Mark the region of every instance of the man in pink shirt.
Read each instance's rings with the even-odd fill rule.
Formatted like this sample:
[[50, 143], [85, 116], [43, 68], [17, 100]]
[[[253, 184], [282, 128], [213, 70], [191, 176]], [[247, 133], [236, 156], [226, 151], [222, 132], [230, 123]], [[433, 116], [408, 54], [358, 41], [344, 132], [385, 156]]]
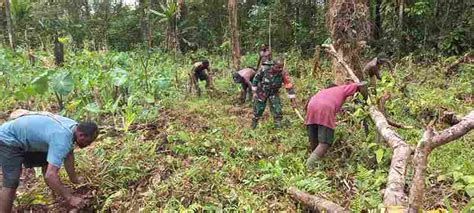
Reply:
[[312, 152], [308, 160], [306, 165], [309, 169], [313, 169], [318, 160], [324, 156], [334, 139], [334, 129], [336, 126], [336, 115], [340, 110], [346, 98], [353, 95], [368, 83], [362, 82], [358, 84], [354, 83], [338, 86], [331, 86], [325, 89], [321, 90], [308, 101], [305, 120], [309, 136], [310, 148]]
[[247, 95], [249, 99], [252, 98], [252, 89], [251, 91], [252, 84], [251, 82], [256, 73], [254, 69], [252, 68], [245, 68], [233, 74], [233, 79], [235, 83], [237, 83], [241, 84], [242, 88], [240, 97], [240, 101], [241, 103], [245, 103], [246, 97]]

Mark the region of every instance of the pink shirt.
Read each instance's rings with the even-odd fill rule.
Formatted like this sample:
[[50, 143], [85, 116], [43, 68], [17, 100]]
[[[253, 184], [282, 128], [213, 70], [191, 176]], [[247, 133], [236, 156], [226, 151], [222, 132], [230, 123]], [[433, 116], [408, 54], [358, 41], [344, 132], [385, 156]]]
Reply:
[[336, 113], [340, 111], [343, 104], [346, 98], [355, 94], [358, 90], [357, 84], [353, 83], [351, 84], [343, 85], [321, 90], [317, 94], [313, 96], [308, 103], [307, 107], [307, 111], [305, 121], [305, 125], [316, 124], [322, 125], [334, 129], [336, 126]]
[[253, 77], [255, 75], [255, 71], [253, 69], [249, 68], [245, 68], [239, 71], [238, 72], [239, 75], [243, 77], [246, 81], [250, 81]]

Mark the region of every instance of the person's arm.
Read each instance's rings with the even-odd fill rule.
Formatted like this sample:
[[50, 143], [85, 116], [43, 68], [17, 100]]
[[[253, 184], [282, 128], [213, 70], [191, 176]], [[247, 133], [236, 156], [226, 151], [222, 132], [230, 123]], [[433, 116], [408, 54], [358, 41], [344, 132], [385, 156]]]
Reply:
[[78, 208], [82, 208], [85, 204], [83, 199], [82, 198], [73, 196], [69, 190], [63, 185], [59, 177], [59, 167], [56, 166], [50, 163], [49, 163], [47, 167], [47, 170], [44, 178], [47, 185], [55, 192], [59, 194], [66, 199], [69, 204], [74, 207]]
[[252, 80], [250, 86], [251, 84], [252, 93], [254, 98], [256, 97], [256, 93], [258, 84], [260, 83], [263, 77], [263, 75], [264, 69], [259, 69]]
[[80, 181], [79, 180], [77, 174], [75, 170], [74, 158], [74, 154], [72, 150], [66, 157], [64, 162], [64, 166], [69, 178], [71, 182], [75, 184], [79, 184]]
[[283, 71], [283, 82], [284, 86], [287, 91], [288, 95], [289, 100], [290, 99], [292, 107], [295, 108], [297, 107], [296, 98], [296, 94], [294, 90], [293, 84], [291, 82], [287, 71]]
[[288, 72], [284, 71], [283, 72], [283, 82], [284, 86], [288, 93], [288, 97], [291, 98], [289, 99], [296, 98], [296, 96], [293, 85], [290, 80]]
[[253, 87], [251, 86], [253, 86], [251, 81], [246, 79], [247, 78], [242, 77], [242, 79], [243, 79], [245, 84], [251, 88]]

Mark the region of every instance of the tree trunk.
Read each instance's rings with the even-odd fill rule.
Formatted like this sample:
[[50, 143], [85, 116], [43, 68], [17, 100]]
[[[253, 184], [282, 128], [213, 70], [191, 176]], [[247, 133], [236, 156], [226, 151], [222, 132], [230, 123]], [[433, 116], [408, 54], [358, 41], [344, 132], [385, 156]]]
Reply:
[[55, 62], [56, 66], [62, 66], [62, 64], [64, 61], [64, 46], [60, 41], [59, 43], [58, 37], [60, 37], [56, 34], [54, 37], [54, 48]]
[[315, 79], [318, 75], [318, 71], [320, 70], [320, 51], [321, 49], [319, 45], [317, 46], [316, 46], [314, 54], [314, 63], [312, 73], [312, 75]]
[[398, 40], [398, 50], [397, 50], [400, 55], [404, 46], [402, 41], [403, 29], [403, 19], [404, 1], [406, 0], [399, 0], [398, 17], [398, 28], [396, 32], [396, 36]]
[[140, 29], [142, 42], [147, 42], [148, 38], [148, 33], [147, 13], [149, 13], [145, 10], [147, 10], [146, 0], [139, 0], [139, 4], [140, 16]]
[[7, 22], [8, 37], [9, 37], [10, 46], [13, 52], [17, 51], [16, 50], [16, 42], [15, 38], [14, 27], [11, 17], [10, 8], [10, 4], [9, 0], [5, 0], [5, 11]]
[[[365, 41], [367, 39], [370, 32], [370, 24], [367, 17], [368, 9], [366, 2], [363, 0], [332, 0], [330, 2], [329, 9], [326, 15], [327, 24], [329, 29], [331, 38], [336, 51], [344, 60], [354, 72], [359, 79], [363, 79], [362, 70], [360, 64], [359, 65], [360, 60], [359, 56], [362, 49], [361, 41]], [[335, 83], [339, 85], [343, 84], [346, 82], [344, 69], [338, 61], [332, 59], [332, 68], [335, 73]]]
[[240, 68], [240, 48], [239, 35], [237, 19], [237, 5], [236, 0], [229, 0], [228, 3], [228, 10], [229, 20], [231, 32], [232, 55], [233, 61], [233, 65], [235, 70], [239, 70]]
[[381, 8], [382, 0], [375, 0], [375, 9], [374, 26], [374, 39], [377, 40], [381, 38], [382, 32], [381, 10]]

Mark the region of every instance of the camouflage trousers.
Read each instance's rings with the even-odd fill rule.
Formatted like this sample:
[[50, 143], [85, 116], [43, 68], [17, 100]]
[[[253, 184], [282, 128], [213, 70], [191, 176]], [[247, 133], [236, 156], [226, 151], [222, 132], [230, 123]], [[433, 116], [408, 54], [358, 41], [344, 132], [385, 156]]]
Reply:
[[282, 118], [282, 108], [280, 98], [278, 94], [274, 94], [276, 95], [268, 95], [267, 97], [263, 98], [257, 98], [254, 102], [254, 119], [259, 119], [263, 114], [265, 110], [267, 101], [267, 99], [270, 103], [270, 110], [275, 123], [280, 123]]

